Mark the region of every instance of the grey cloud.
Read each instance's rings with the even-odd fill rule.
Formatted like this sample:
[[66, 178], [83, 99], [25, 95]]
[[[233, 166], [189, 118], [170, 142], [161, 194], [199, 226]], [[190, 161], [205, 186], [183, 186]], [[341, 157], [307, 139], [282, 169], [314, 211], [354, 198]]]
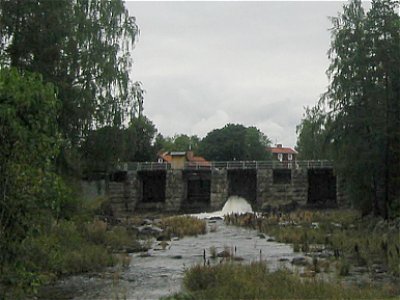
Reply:
[[133, 79], [142, 81], [147, 92], [145, 96], [145, 113], [165, 136], [177, 133], [195, 134], [203, 136], [212, 129], [221, 127], [229, 122], [258, 127], [272, 139], [294, 147], [296, 139], [295, 127], [301, 120], [304, 106], [314, 104], [329, 85], [325, 73], [329, 63], [326, 55], [330, 40], [328, 16], [336, 16], [343, 2], [128, 2], [127, 7], [136, 18], [142, 33], [134, 53]]

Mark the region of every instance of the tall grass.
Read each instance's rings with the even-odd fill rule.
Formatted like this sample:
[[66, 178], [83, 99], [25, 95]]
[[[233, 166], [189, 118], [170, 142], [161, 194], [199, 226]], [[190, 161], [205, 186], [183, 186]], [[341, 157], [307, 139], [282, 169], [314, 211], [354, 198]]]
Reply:
[[[261, 231], [269, 235], [274, 236], [277, 241], [287, 243], [293, 244], [294, 250], [308, 252], [324, 248], [330, 250], [335, 253], [336, 257], [346, 261], [348, 265], [357, 265], [366, 266], [370, 268], [377, 263], [386, 266], [393, 276], [400, 277], [400, 239], [399, 230], [396, 226], [378, 219], [370, 218], [366, 219], [362, 219], [357, 211], [349, 210], [337, 210], [315, 211], [300, 210], [286, 214], [266, 214], [261, 218], [254, 219], [253, 223], [250, 226], [256, 227]], [[243, 225], [242, 217], [238, 217], [229, 219], [229, 222], [234, 224]], [[348, 270], [340, 268], [342, 271], [338, 274], [348, 274]], [[244, 220], [248, 223], [248, 217]]]
[[330, 283], [315, 279], [302, 279], [286, 270], [279, 270], [275, 272], [269, 272], [265, 262], [256, 262], [249, 265], [243, 265], [231, 263], [227, 263], [214, 266], [202, 266], [198, 265], [191, 268], [186, 271], [184, 279], [184, 286], [190, 294], [180, 298], [175, 294], [175, 299], [371, 299], [394, 298], [398, 291], [384, 287], [379, 288], [366, 286], [365, 287], [345, 286], [339, 283]]
[[200, 234], [205, 234], [207, 231], [207, 226], [205, 221], [194, 217], [186, 216], [172, 216], [174, 217], [169, 217], [161, 219], [160, 225], [164, 230], [165, 234], [169, 236], [175, 236], [180, 238], [184, 236], [196, 236]]

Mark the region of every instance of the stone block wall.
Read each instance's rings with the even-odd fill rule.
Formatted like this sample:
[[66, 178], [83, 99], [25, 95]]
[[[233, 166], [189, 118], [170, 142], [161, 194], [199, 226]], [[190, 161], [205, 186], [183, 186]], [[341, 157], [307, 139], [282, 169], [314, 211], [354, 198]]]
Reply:
[[131, 193], [132, 189], [131, 188], [131, 181], [127, 180], [123, 182], [115, 182], [111, 181], [108, 185], [108, 195], [110, 202], [113, 216], [121, 217], [132, 214], [135, 208], [135, 203], [132, 202]]
[[272, 209], [291, 205], [293, 201], [302, 206], [306, 205], [308, 188], [307, 181], [307, 170], [303, 169], [291, 169], [291, 178], [290, 182], [284, 183], [274, 183], [273, 176], [274, 169], [266, 169], [264, 170], [258, 170], [257, 176], [258, 195], [257, 199], [258, 207], [262, 209]]
[[228, 197], [228, 181], [227, 170], [225, 169], [214, 169], [213, 171], [212, 169], [211, 180], [211, 186], [210, 209], [213, 210], [221, 210], [226, 201]]
[[168, 170], [166, 175], [165, 200], [165, 205], [164, 209], [168, 212], [175, 212], [180, 210], [182, 201], [183, 201], [185, 194], [185, 181], [183, 177], [183, 173], [182, 170]]
[[257, 173], [257, 204], [256, 204], [258, 208], [262, 208], [263, 204], [267, 202], [271, 194], [272, 178], [272, 169], [259, 169]]

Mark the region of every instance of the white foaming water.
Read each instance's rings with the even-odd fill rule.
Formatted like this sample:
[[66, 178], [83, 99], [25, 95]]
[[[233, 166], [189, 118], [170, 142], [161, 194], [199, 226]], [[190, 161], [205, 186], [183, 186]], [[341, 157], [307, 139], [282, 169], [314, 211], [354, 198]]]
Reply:
[[229, 197], [221, 211], [217, 211], [209, 213], [206, 213], [194, 214], [190, 216], [196, 217], [200, 219], [208, 219], [212, 217], [219, 217], [223, 218], [226, 215], [234, 213], [239, 214], [252, 213], [253, 211], [251, 205], [245, 200], [247, 199], [237, 196], [233, 196]]
[[231, 196], [227, 201], [224, 206], [222, 210], [222, 215], [226, 215], [234, 213], [241, 214], [254, 212], [253, 211], [251, 206], [244, 198], [236, 196]]

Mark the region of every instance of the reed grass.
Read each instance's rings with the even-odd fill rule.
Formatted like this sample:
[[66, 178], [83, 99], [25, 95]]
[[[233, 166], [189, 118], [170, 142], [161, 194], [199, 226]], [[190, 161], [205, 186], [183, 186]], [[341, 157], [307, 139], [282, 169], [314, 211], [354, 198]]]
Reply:
[[204, 234], [207, 233], [207, 226], [205, 221], [194, 217], [186, 216], [174, 216], [172, 217], [162, 218], [160, 224], [161, 228], [163, 228], [166, 235], [171, 236], [175, 236], [181, 238], [184, 236], [196, 236], [200, 234]]
[[244, 265], [233, 263], [226, 263], [214, 266], [205, 266], [197, 265], [187, 270], [184, 279], [184, 285], [188, 292], [181, 298], [175, 295], [168, 299], [396, 299], [397, 289], [392, 287], [352, 286], [348, 286], [338, 283], [329, 283], [313, 278], [300, 278], [286, 270], [280, 270], [273, 272], [269, 272], [265, 262], [255, 262], [248, 265]]
[[[388, 270], [390, 274], [398, 278], [400, 277], [400, 241], [399, 228], [388, 222], [370, 217], [363, 219], [357, 211], [351, 210], [329, 210], [319, 211], [299, 210], [285, 214], [266, 214], [261, 217], [247, 216], [236, 216], [228, 219], [228, 223], [238, 225], [256, 227], [262, 232], [274, 237], [277, 241], [292, 244], [295, 252], [299, 251], [308, 252], [318, 251], [322, 248], [332, 251], [337, 259], [345, 261], [349, 268], [339, 267], [339, 275], [348, 274], [352, 266], [366, 266], [370, 268], [377, 264], [384, 265]], [[249, 226], [249, 218], [252, 218], [252, 222]]]

